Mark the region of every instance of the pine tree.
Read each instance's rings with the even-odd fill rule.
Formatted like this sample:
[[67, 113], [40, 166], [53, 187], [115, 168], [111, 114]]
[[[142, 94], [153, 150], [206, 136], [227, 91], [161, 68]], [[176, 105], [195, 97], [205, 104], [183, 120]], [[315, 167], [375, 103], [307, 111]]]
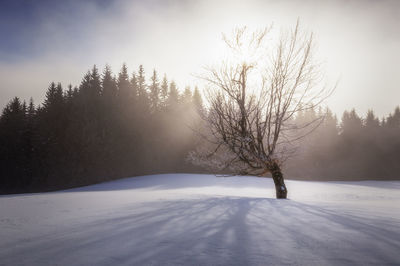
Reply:
[[127, 67], [125, 63], [122, 66], [121, 70], [119, 73], [118, 77], [117, 82], [119, 97], [121, 100], [126, 101], [130, 98], [132, 92], [131, 87], [131, 85], [129, 81], [129, 77]]
[[196, 111], [200, 113], [201, 114], [203, 114], [204, 110], [203, 109], [203, 103], [202, 98], [199, 91], [198, 87], [196, 85], [193, 95], [193, 103], [196, 109]]
[[379, 119], [375, 117], [375, 115], [372, 109], [369, 109], [367, 113], [366, 120], [365, 118], [364, 125], [367, 130], [373, 130], [379, 127], [380, 123]]
[[88, 95], [90, 95], [90, 92], [91, 74], [89, 70], [84, 76], [79, 86], [79, 94], [85, 97], [89, 98]]
[[169, 110], [176, 108], [179, 101], [179, 94], [178, 90], [174, 81], [171, 81], [169, 88], [169, 92], [167, 102], [167, 108], [171, 109]]
[[168, 82], [166, 74], [165, 73], [161, 84], [161, 89], [160, 94], [161, 102], [164, 107], [166, 106], [169, 92], [168, 89]]
[[64, 97], [67, 103], [68, 101], [68, 103], [72, 102], [72, 100], [74, 96], [74, 90], [72, 84], [69, 84], [67, 87], [67, 91], [63, 94], [65, 94]]
[[156, 70], [153, 70], [153, 74], [151, 78], [150, 93], [150, 109], [154, 112], [158, 110], [160, 103], [160, 90], [158, 78]]
[[99, 96], [101, 95], [101, 80], [99, 72], [96, 66], [97, 65], [94, 65], [91, 72], [90, 77], [90, 90], [91, 96], [95, 99]]
[[362, 120], [358, 115], [355, 110], [356, 109], [352, 109], [350, 112], [346, 111], [343, 114], [342, 118], [341, 127], [342, 135], [346, 136], [350, 136], [358, 133], [361, 132], [362, 124]]
[[400, 129], [400, 107], [398, 106], [397, 106], [394, 111], [394, 113], [389, 115], [386, 121], [388, 127], [392, 128], [396, 128]]
[[28, 111], [27, 109], [27, 114], [29, 118], [33, 118], [35, 116], [36, 112], [35, 106], [34, 103], [33, 98], [31, 97], [29, 102]]
[[134, 99], [137, 100], [138, 94], [138, 81], [136, 75], [136, 74], [134, 71], [130, 80], [130, 82], [132, 90], [132, 94]]
[[21, 188], [25, 188], [27, 184], [26, 161], [26, 154], [25, 137], [24, 137], [26, 130], [26, 115], [27, 111], [26, 104], [22, 103], [18, 97], [15, 97], [9, 102], [3, 110], [0, 121], [0, 191], [5, 188], [17, 191], [21, 190]]
[[24, 105], [23, 105], [18, 97], [14, 97], [5, 107], [3, 110], [1, 118], [3, 123], [4, 122], [11, 122], [15, 120], [21, 120], [25, 117], [26, 111], [26, 106], [24, 109]]
[[180, 102], [185, 106], [188, 107], [191, 105], [192, 101], [192, 94], [191, 90], [189, 86], [186, 86], [182, 95], [181, 96]]
[[109, 65], [106, 65], [103, 72], [103, 75], [101, 83], [102, 87], [102, 96], [105, 98], [110, 100], [111, 99], [115, 98], [117, 95], [117, 86], [116, 82], [115, 77], [113, 77], [111, 69]]
[[144, 106], [148, 106], [148, 94], [146, 90], [145, 75], [144, 69], [142, 65], [140, 65], [137, 77], [137, 80], [138, 96], [140, 104]]
[[34, 178], [35, 172], [37, 165], [37, 159], [35, 156], [35, 145], [37, 145], [37, 138], [36, 109], [32, 98], [30, 98], [29, 104], [27, 110], [27, 119], [25, 129], [24, 139], [23, 140], [24, 142], [23, 147], [24, 145], [25, 161], [25, 167], [26, 171], [25, 182], [26, 186], [31, 186]]
[[46, 93], [44, 102], [43, 107], [44, 105], [44, 109], [48, 110], [48, 109], [61, 106], [63, 104], [64, 100], [62, 87], [60, 83], [57, 84], [57, 85], [53, 82], [52, 82], [49, 87]]

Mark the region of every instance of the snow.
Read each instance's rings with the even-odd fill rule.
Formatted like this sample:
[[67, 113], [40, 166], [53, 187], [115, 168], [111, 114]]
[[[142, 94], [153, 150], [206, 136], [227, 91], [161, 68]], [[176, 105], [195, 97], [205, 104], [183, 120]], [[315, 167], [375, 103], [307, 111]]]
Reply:
[[128, 178], [106, 183], [57, 192], [0, 196], [0, 265], [240, 265], [400, 265], [400, 181], [325, 182], [287, 181], [289, 200], [276, 200], [272, 179], [266, 178], [234, 176], [230, 177], [207, 175], [183, 174], [166, 174]]

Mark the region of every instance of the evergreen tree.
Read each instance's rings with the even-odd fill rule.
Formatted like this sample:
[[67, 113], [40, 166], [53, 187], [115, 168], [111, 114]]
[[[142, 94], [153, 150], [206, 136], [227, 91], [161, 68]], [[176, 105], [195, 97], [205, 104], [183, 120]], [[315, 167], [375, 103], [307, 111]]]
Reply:
[[158, 76], [156, 70], [153, 70], [153, 74], [151, 77], [150, 93], [150, 109], [154, 112], [158, 110], [160, 103], [160, 89], [159, 85]]
[[117, 81], [118, 90], [120, 99], [121, 99], [125, 101], [130, 98], [132, 92], [131, 87], [131, 85], [129, 81], [129, 77], [127, 67], [125, 63], [122, 66], [121, 70], [119, 73]]
[[28, 109], [27, 111], [27, 115], [30, 119], [34, 118], [34, 117], [36, 113], [36, 111], [33, 99], [31, 96], [29, 103]]
[[177, 107], [177, 105], [179, 101], [179, 94], [178, 90], [174, 81], [171, 81], [169, 88], [169, 92], [167, 102], [167, 108], [171, 110]]
[[202, 98], [199, 91], [198, 87], [196, 85], [193, 95], [193, 103], [197, 111], [201, 114], [204, 112], [203, 107], [203, 103]]
[[192, 103], [192, 94], [191, 90], [189, 86], [187, 86], [187, 88], [186, 86], [182, 95], [181, 94], [181, 98], [180, 100], [182, 104], [186, 107], [189, 107]]
[[44, 102], [43, 107], [44, 105], [44, 109], [48, 110], [52, 108], [58, 108], [63, 104], [64, 100], [62, 87], [60, 83], [57, 84], [57, 85], [53, 82], [52, 82], [49, 87], [46, 93]]
[[64, 94], [66, 95], [64, 95], [65, 101], [70, 103], [72, 100], [74, 96], [74, 90], [72, 86], [72, 84], [70, 84], [67, 86], [67, 90]]
[[342, 135], [346, 137], [350, 137], [361, 132], [362, 124], [362, 120], [357, 114], [354, 108], [350, 112], [346, 111], [343, 113], [341, 126], [342, 134]]
[[89, 70], [84, 76], [82, 80], [80, 85], [79, 86], [79, 94], [87, 98], [90, 98], [86, 96], [88, 96], [92, 93], [90, 93], [91, 91], [90, 87], [91, 79], [91, 74]]
[[135, 71], [134, 73], [133, 71], [132, 76], [130, 80], [130, 82], [132, 89], [132, 93], [134, 97], [135, 101], [137, 99], [138, 95], [138, 81], [137, 79]]
[[148, 94], [146, 88], [145, 78], [145, 74], [144, 69], [142, 65], [140, 65], [137, 77], [137, 83], [138, 95], [139, 103], [141, 104], [142, 108], [148, 107], [149, 103]]
[[[37, 147], [37, 154], [43, 159], [40, 164], [43, 169], [42, 177], [47, 184], [54, 182], [53, 177], [62, 166], [64, 159], [64, 147], [67, 145], [65, 137], [66, 137], [65, 130], [68, 124], [65, 101], [62, 87], [60, 83], [57, 84], [51, 83], [47, 91], [43, 107], [38, 114], [39, 139], [38, 141], [41, 145]], [[85, 87], [82, 92], [90, 94], [88, 87]]]
[[91, 96], [96, 99], [97, 97], [101, 95], [102, 91], [101, 84], [101, 80], [99, 72], [96, 66], [97, 65], [94, 65], [91, 72], [90, 77], [90, 84]]
[[364, 125], [367, 130], [373, 130], [378, 128], [380, 124], [380, 122], [378, 118], [376, 118], [374, 113], [372, 109], [368, 110], [366, 118], [364, 122]]
[[164, 73], [163, 81], [162, 79], [160, 94], [161, 102], [164, 107], [166, 106], [169, 92], [168, 89], [168, 82], [167, 77]]
[[400, 108], [398, 105], [395, 109], [393, 114], [389, 114], [389, 115], [386, 121], [388, 127], [392, 128], [396, 128], [400, 129]]
[[27, 112], [26, 105], [22, 103], [18, 97], [16, 97], [10, 101], [3, 110], [0, 121], [0, 190], [8, 189], [12, 191], [16, 191], [27, 186], [29, 173], [27, 173], [26, 161], [26, 148], [25, 143], [26, 121], [27, 123], [26, 114]]
[[117, 95], [117, 90], [118, 90], [115, 78], [112, 73], [111, 69], [109, 65], [106, 65], [103, 72], [103, 75], [101, 83], [102, 89], [102, 96], [107, 99], [110, 100], [116, 97]]

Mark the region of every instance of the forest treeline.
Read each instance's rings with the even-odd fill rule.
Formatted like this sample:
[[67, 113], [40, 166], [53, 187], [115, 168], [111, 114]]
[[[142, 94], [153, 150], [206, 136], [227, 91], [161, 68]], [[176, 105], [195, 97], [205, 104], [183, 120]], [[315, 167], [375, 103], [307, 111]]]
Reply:
[[299, 113], [296, 118], [298, 125], [307, 121], [314, 121], [319, 117], [324, 117], [320, 125], [302, 140], [297, 151], [291, 159], [287, 162], [286, 173], [293, 178], [320, 180], [353, 180], [376, 179], [380, 180], [393, 179], [400, 179], [400, 108], [396, 107], [393, 113], [381, 119], [377, 118], [372, 109], [363, 117], [359, 116], [354, 109], [344, 112], [340, 120], [328, 109], [311, 110]]
[[[31, 99], [28, 103], [17, 98], [12, 99], [3, 110], [0, 117], [0, 193], [43, 191], [80, 186], [130, 176], [158, 173], [177, 172], [212, 172], [208, 169], [201, 169], [191, 164], [186, 160], [187, 156], [200, 142], [193, 128], [201, 124], [200, 114], [207, 115], [198, 88], [192, 90], [188, 87], [181, 92], [173, 81], [169, 81], [165, 75], [161, 78], [154, 69], [148, 79], [141, 65], [137, 72], [130, 74], [125, 64], [116, 76], [107, 65], [101, 74], [95, 66], [85, 74], [79, 86], [63, 88], [61, 84], [51, 83], [46, 93], [44, 102], [37, 107]], [[400, 108], [396, 107], [392, 114], [379, 120], [371, 109], [364, 118], [359, 116], [355, 110], [345, 111], [340, 121], [336, 117], [329, 109], [311, 110], [297, 114], [294, 123], [300, 124], [324, 116], [321, 125], [302, 140], [294, 156], [285, 163], [284, 172], [287, 177], [316, 180], [399, 179], [400, 165]]]
[[198, 112], [202, 110], [202, 100], [198, 89], [191, 90], [188, 86], [180, 93], [174, 81], [168, 81], [166, 76], [160, 78], [155, 70], [151, 73], [150, 78], [146, 80], [144, 68], [140, 66], [137, 73], [129, 74], [125, 63], [116, 77], [107, 65], [101, 75], [95, 66], [85, 74], [79, 88], [70, 86], [63, 88], [61, 84], [51, 83], [47, 90], [43, 104], [36, 107], [32, 100], [28, 103], [24, 102], [17, 98], [12, 99], [4, 109], [0, 118], [0, 192], [43, 191], [85, 185], [128, 176], [167, 172], [194, 171], [197, 169], [185, 161], [186, 154], [193, 149], [196, 142], [191, 128], [199, 117]]

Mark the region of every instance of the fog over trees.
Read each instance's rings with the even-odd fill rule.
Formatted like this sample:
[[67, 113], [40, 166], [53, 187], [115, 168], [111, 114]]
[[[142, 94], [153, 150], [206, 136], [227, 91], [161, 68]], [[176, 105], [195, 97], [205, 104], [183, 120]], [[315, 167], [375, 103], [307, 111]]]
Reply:
[[316, 116], [325, 116], [322, 124], [313, 132], [303, 140], [297, 152], [297, 156], [286, 163], [288, 167], [287, 171], [290, 176], [304, 179], [333, 180], [394, 179], [399, 179], [400, 166], [399, 162], [400, 154], [400, 108], [396, 107], [393, 112], [386, 117], [380, 119], [376, 117], [373, 110], [369, 110], [362, 118], [354, 109], [344, 112], [340, 120], [331, 112], [329, 108], [315, 110], [313, 109], [306, 112], [301, 112], [297, 115], [296, 120], [312, 120]]
[[161, 78], [155, 70], [151, 72], [151, 78], [146, 80], [144, 68], [140, 66], [137, 73], [129, 74], [127, 68], [124, 64], [116, 78], [107, 65], [101, 75], [95, 66], [85, 74], [79, 87], [71, 87], [63, 88], [61, 84], [51, 83], [47, 90], [44, 103], [36, 107], [32, 101], [28, 103], [17, 98], [12, 99], [2, 112], [0, 119], [0, 191], [6, 192], [39, 191], [78, 186], [129, 176], [167, 172], [192, 171], [196, 169], [185, 161], [186, 154], [195, 147], [196, 142], [189, 125], [195, 124], [198, 110], [202, 110], [202, 101], [198, 89], [187, 88], [180, 94], [175, 83], [165, 76]]
[[[129, 71], [124, 64], [116, 77], [108, 66], [100, 73], [96, 66], [85, 74], [79, 87], [64, 86], [52, 82], [46, 92], [45, 101], [39, 105], [16, 98], [12, 99], [2, 111], [0, 119], [0, 189], [2, 193], [52, 190], [95, 183], [128, 176], [172, 172], [213, 172], [207, 168], [200, 168], [189, 163], [187, 159], [189, 152], [195, 150], [198, 144], [199, 137], [193, 129], [200, 121], [198, 112], [205, 114], [207, 110], [206, 104], [203, 105], [199, 88], [179, 90], [174, 82], [154, 71], [146, 73], [142, 66], [135, 72], [129, 75]], [[339, 120], [328, 108], [311, 109], [297, 112], [293, 122], [300, 124], [312, 120], [317, 116], [325, 117], [320, 126], [303, 140], [296, 152], [297, 156], [286, 160], [284, 173], [289, 178], [300, 178], [310, 180], [351, 180], [374, 179], [398, 179], [400, 168], [398, 161], [400, 150], [400, 108], [396, 107], [388, 117], [377, 118], [372, 110], [363, 116], [358, 115], [355, 110], [345, 111]]]

